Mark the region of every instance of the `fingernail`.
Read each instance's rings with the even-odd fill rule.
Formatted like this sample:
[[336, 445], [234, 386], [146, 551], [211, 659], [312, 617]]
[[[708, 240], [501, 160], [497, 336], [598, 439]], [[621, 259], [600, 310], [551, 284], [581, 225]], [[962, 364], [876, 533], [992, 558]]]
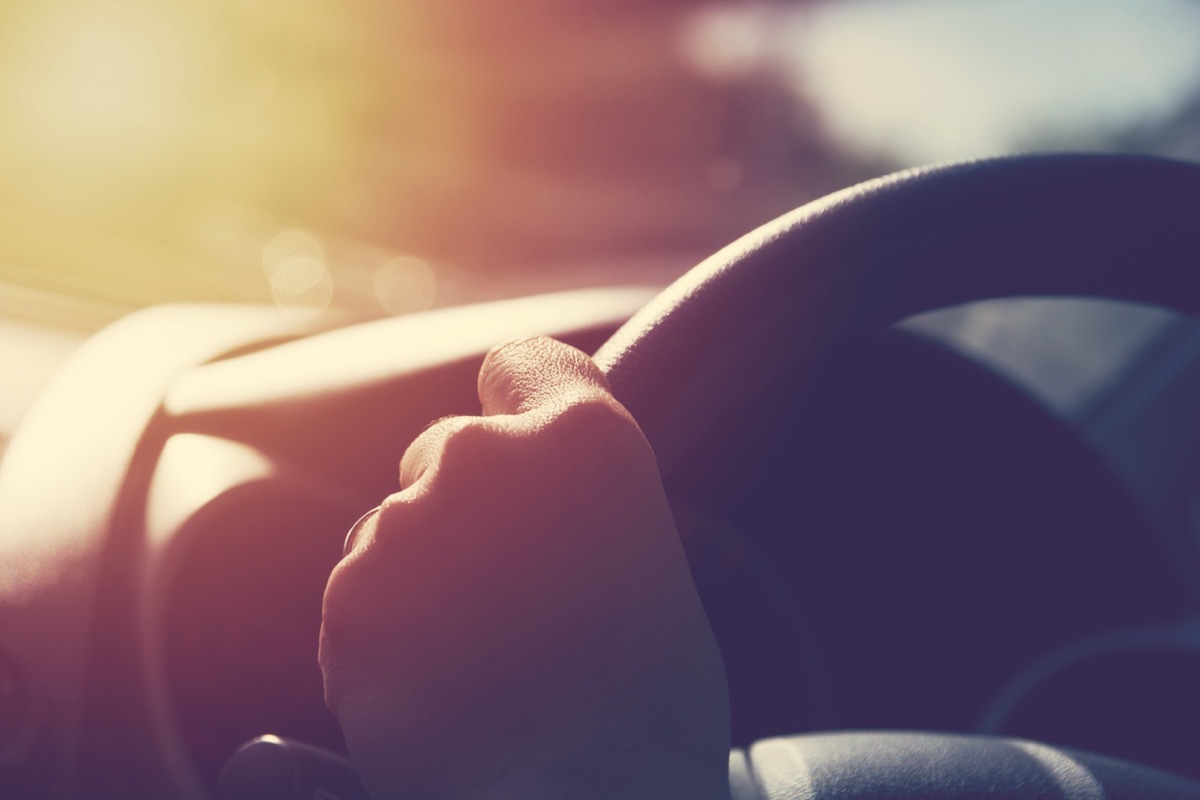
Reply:
[[348, 555], [352, 550], [358, 534], [364, 524], [380, 511], [381, 506], [377, 506], [364, 514], [352, 525], [345, 539], [343, 551], [343, 556]]

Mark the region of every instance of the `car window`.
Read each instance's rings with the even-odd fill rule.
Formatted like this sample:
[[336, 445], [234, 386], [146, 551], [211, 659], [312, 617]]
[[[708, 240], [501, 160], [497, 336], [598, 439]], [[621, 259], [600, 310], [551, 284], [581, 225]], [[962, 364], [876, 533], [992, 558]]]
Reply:
[[340, 308], [376, 317], [475, 300], [602, 283], [664, 284], [716, 248], [784, 211], [859, 180], [916, 164], [1026, 150], [1129, 150], [1200, 160], [1200, 6], [1188, 0], [843, 0], [839, 2], [608, 2], [417, 0], [389, 3], [233, 0], [41, 0], [0, 6], [0, 317], [85, 334], [140, 306], [177, 301], [272, 303], [317, 314]]
[[1200, 158], [1200, 50], [1194, 38], [1200, 10], [1188, 0], [1013, 0], [859, 0], [799, 3], [572, 3], [526, 0], [501, 5], [423, 0], [392, 3], [49, 0], [5, 4], [0, 25], [3, 180], [0, 195], [0, 276], [4, 283], [84, 297], [94, 305], [79, 317], [84, 326], [142, 304], [177, 299], [259, 301], [321, 308], [341, 304], [379, 314], [575, 281], [664, 280], [723, 242], [793, 206], [859, 179], [915, 164], [1030, 149], [1126, 149]]

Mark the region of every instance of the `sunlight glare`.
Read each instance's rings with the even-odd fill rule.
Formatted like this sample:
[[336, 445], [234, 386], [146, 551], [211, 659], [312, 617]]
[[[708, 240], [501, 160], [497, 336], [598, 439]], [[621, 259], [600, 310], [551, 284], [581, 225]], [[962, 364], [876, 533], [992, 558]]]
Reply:
[[197, 43], [187, 28], [148, 9], [119, 1], [77, 5], [31, 24], [17, 55], [18, 66], [11, 73], [21, 78], [13, 90], [12, 119], [17, 121], [13, 132], [24, 133], [25, 145], [62, 157], [106, 155], [119, 158], [172, 147], [189, 117], [188, 90], [201, 77]]

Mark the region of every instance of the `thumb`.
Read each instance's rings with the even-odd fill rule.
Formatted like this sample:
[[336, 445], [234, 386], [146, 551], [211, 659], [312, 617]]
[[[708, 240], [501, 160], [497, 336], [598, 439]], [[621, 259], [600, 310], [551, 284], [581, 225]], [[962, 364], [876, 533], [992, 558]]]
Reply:
[[581, 396], [596, 395], [611, 397], [611, 391], [606, 377], [592, 359], [580, 350], [547, 337], [539, 336], [508, 341], [492, 349], [485, 358], [479, 374], [477, 389], [484, 416], [521, 414], [537, 409], [551, 410], [569, 405]]

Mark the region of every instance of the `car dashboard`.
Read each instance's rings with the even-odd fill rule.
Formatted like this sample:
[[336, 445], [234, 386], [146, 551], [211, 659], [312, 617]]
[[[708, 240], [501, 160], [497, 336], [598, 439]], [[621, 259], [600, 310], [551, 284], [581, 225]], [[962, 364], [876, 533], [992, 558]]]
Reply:
[[[393, 490], [397, 455], [431, 418], [473, 411], [473, 372], [490, 343], [537, 329], [593, 350], [653, 292], [633, 287], [561, 293], [323, 329], [275, 310], [231, 307], [167, 307], [140, 312], [96, 336], [69, 359], [24, 420], [0, 479], [5, 581], [3, 657], [12, 695], [22, 698], [16, 757], [5, 774], [34, 798], [82, 781], [150, 796], [206, 797], [234, 748], [257, 734], [274, 733], [341, 751], [340, 731], [323, 704], [315, 648], [324, 578], [341, 554], [342, 536], [359, 513]], [[677, 520], [725, 654], [735, 697], [735, 733], [743, 744], [766, 735], [852, 727], [910, 727], [1025, 735], [1104, 751], [1188, 773], [1196, 728], [1190, 680], [1200, 666], [1200, 627], [1196, 626], [1186, 494], [1195, 431], [1160, 441], [1157, 469], [1176, 478], [1176, 489], [1131, 503], [1152, 522], [1130, 518], [1148, 538], [1105, 550], [1139, 593], [1158, 582], [1126, 615], [1122, 587], [1113, 585], [1106, 608], [1080, 608], [1076, 630], [1043, 630], [1040, 639], [996, 634], [1022, 652], [999, 669], [987, 654], [862, 626], [871, 616], [826, 579], [801, 569], [812, 588], [806, 595], [744, 527], [779, 524], [746, 512], [738, 522], [689, 491], [686, 469], [670, 483]], [[1089, 404], [1077, 403], [1078, 427], [1118, 473], [1149, 463], [1105, 443], [1149, 441], [1142, 429], [1162, 421], [1151, 409], [1178, 406], [1195, 386], [1195, 371], [1180, 353], [1192, 352], [1195, 329], [1179, 330], [1174, 319], [1114, 306], [1109, 312], [1136, 315], [1126, 361], [1093, 381]], [[986, 370], [961, 356], [973, 346], [956, 311], [916, 319], [890, 335], [852, 346], [843, 361], [856, 367], [902, 364], [902, 382], [862, 387], [831, 366], [829, 396], [810, 388], [802, 409], [814, 413], [825, 403], [905, 390], [928, 359], [955, 365], [935, 375], [952, 397], [958, 370], [1013, 392], [1015, 344]], [[926, 678], [916, 679], [902, 703], [883, 697], [903, 690], [913, 661], [960, 650], [956, 667], [979, 674], [968, 690], [934, 699]], [[1053, 388], [1030, 403], [1052, 435]], [[822, 446], [820, 435], [808, 429], [774, 449]], [[803, 502], [803, 491], [754, 498], [758, 504]], [[1132, 378], [1157, 369], [1159, 392], [1145, 392]], [[881, 635], [885, 645], [863, 648], [846, 637]], [[1082, 555], [1078, 563], [1110, 574], [1114, 565]], [[836, 569], [849, 555], [815, 548]], [[784, 513], [788, 525], [820, 529]]]

